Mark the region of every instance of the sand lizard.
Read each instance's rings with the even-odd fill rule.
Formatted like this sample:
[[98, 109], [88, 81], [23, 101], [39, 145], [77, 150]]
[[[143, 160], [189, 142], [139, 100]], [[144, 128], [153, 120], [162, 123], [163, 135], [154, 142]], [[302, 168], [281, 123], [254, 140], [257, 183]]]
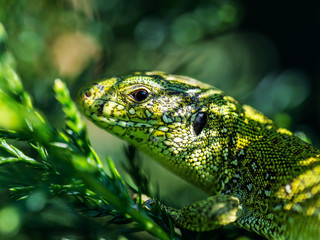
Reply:
[[232, 223], [270, 239], [317, 239], [320, 235], [320, 151], [296, 137], [290, 131], [277, 127], [272, 121], [250, 106], [239, 104], [236, 100], [214, 87], [185, 76], [178, 76], [156, 71], [145, 71], [108, 79], [88, 85], [81, 90], [78, 101], [81, 111], [97, 125], [109, 132], [133, 144], [175, 173], [210, 194], [209, 198], [192, 204], [180, 210], [167, 208], [176, 225], [193, 231], [208, 231], [227, 224]]

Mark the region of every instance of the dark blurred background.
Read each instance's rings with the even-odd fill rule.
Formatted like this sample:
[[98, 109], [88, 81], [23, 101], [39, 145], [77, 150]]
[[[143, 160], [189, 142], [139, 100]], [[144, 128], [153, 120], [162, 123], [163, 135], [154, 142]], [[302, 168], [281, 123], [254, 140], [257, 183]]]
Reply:
[[[9, 46], [16, 59], [16, 68], [22, 78], [25, 87], [33, 97], [36, 107], [42, 111], [53, 125], [62, 128], [62, 113], [54, 98], [52, 88], [53, 80], [58, 77], [66, 80], [74, 97], [82, 85], [87, 82], [136, 69], [152, 69], [190, 76], [217, 86], [240, 101], [253, 106], [274, 120], [280, 125], [300, 134], [304, 133], [319, 147], [320, 125], [319, 69], [320, 63], [319, 50], [320, 10], [319, 1], [259, 1], [247, 0], [237, 1], [225, 0], [177, 1], [135, 0], [130, 1], [120, 0], [0, 0], [0, 20], [6, 28], [9, 39]], [[194, 195], [195, 189], [167, 172], [144, 156], [143, 167], [150, 170], [151, 182], [160, 184], [160, 194], [165, 201], [173, 206], [180, 206], [206, 195], [199, 191]], [[94, 147], [102, 157], [106, 155], [111, 156], [122, 173], [120, 162], [124, 159], [123, 150], [123, 142], [109, 135], [88, 122], [90, 138]]]

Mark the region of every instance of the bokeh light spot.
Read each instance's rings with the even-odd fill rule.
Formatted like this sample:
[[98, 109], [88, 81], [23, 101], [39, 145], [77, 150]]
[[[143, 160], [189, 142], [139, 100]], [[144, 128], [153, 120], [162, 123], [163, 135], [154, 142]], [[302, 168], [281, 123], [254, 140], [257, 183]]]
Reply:
[[218, 15], [218, 8], [214, 6], [209, 6], [211, 7], [206, 7], [198, 8], [195, 12], [195, 14], [196, 18], [200, 20], [204, 27], [205, 26], [206, 27], [206, 31], [210, 33], [217, 31], [221, 23], [220, 21], [220, 17]]
[[163, 23], [158, 19], [151, 19], [147, 18], [149, 19], [143, 19], [143, 20], [139, 22], [134, 31], [134, 35], [136, 42], [142, 47], [140, 48], [151, 50], [156, 48], [160, 46], [165, 38], [165, 29]]
[[72, 78], [76, 76], [81, 73], [86, 66], [90, 60], [98, 60], [100, 51], [100, 46], [95, 39], [91, 36], [83, 33], [77, 32], [71, 32], [64, 34], [60, 35], [54, 42], [52, 48], [53, 62], [59, 72], [63, 76]]
[[19, 44], [18, 46], [17, 44], [17, 53], [19, 58], [23, 60], [28, 62], [32, 62], [36, 60], [38, 56], [42, 53], [44, 46], [43, 42], [42, 37], [37, 34], [37, 33], [30, 31], [24, 31], [18, 36]]
[[173, 25], [172, 23], [171, 33], [173, 41], [178, 45], [182, 46], [187, 45], [200, 39], [204, 34], [204, 32], [202, 26], [196, 19], [186, 16], [183, 15], [174, 21]]
[[45, 205], [47, 199], [44, 193], [40, 192], [35, 192], [28, 198], [26, 204], [30, 211], [38, 211], [42, 209]]
[[226, 4], [222, 6], [219, 11], [219, 16], [221, 20], [221, 21], [226, 22], [234, 22], [236, 19], [237, 13], [237, 9], [233, 6], [229, 4]]
[[0, 233], [4, 235], [8, 235], [13, 234], [18, 231], [20, 224], [20, 215], [17, 209], [13, 207], [10, 206], [0, 210]]
[[255, 91], [254, 102], [261, 107], [259, 110], [269, 115], [273, 115], [277, 113], [285, 111], [296, 107], [304, 101], [307, 97], [309, 93], [310, 89], [309, 80], [305, 74], [300, 71], [296, 69], [291, 69], [283, 72], [277, 75], [273, 74], [270, 74], [262, 80]]

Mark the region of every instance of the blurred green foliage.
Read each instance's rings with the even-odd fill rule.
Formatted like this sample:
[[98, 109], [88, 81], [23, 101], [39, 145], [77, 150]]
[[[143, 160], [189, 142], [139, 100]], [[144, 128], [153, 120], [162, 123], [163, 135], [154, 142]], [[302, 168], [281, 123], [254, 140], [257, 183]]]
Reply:
[[[138, 69], [158, 70], [190, 76], [217, 86], [244, 103], [250, 104], [274, 119], [281, 126], [297, 131], [304, 131], [315, 143], [319, 142], [314, 129], [299, 122], [305, 114], [305, 105], [311, 103], [309, 97], [314, 89], [309, 75], [298, 69], [282, 69], [278, 50], [273, 42], [263, 35], [253, 31], [241, 31], [241, 25], [248, 12], [250, 2], [226, 0], [176, 1], [128, 0], [24, 0], [0, 0], [0, 20], [4, 25], [8, 34], [8, 46], [0, 45], [0, 53], [9, 48], [11, 52], [0, 56], [0, 60], [17, 70], [23, 81], [23, 85], [30, 95], [25, 92], [15, 71], [0, 73], [8, 79], [17, 80], [1, 86], [9, 92], [13, 84], [19, 84], [13, 97], [22, 103], [14, 107], [6, 95], [1, 97], [0, 114], [7, 116], [0, 119], [0, 125], [8, 129], [15, 129], [31, 125], [22, 119], [31, 119], [32, 124], [36, 124], [35, 130], [39, 129], [39, 135], [48, 130], [42, 129], [42, 116], [38, 113], [31, 115], [25, 108], [33, 109], [33, 105], [43, 113], [54, 128], [63, 128], [65, 123], [61, 109], [56, 100], [52, 89], [54, 78], [61, 78], [67, 81], [73, 97], [84, 83], [108, 76]], [[155, 195], [160, 192], [159, 197], [161, 201], [175, 207], [181, 207], [188, 203], [206, 196], [205, 194], [173, 176], [144, 156], [145, 162], [125, 163], [126, 155], [123, 149], [123, 142], [94, 127], [88, 122], [89, 137], [99, 156], [111, 156], [121, 174], [130, 185], [140, 179], [130, 178], [130, 169], [147, 169], [149, 185], [141, 188]], [[12, 208], [10, 204], [0, 211], [0, 227], [5, 215], [12, 215], [13, 228], [12, 232], [21, 227], [21, 222], [16, 221], [24, 210]], [[27, 199], [36, 199], [39, 205], [30, 200], [26, 200], [31, 207], [42, 206], [47, 199], [47, 193], [39, 191]], [[64, 204], [58, 201], [50, 203], [55, 207], [53, 212], [47, 213], [49, 218], [59, 222], [56, 218], [61, 211], [70, 212]], [[24, 142], [18, 142], [21, 151], [32, 158], [38, 158], [41, 151], [32, 149]], [[4, 191], [3, 202], [11, 203]], [[6, 132], [8, 137], [15, 137], [14, 132]], [[73, 219], [75, 215], [71, 213], [64, 219]], [[34, 170], [27, 172], [28, 176], [32, 176]], [[71, 125], [80, 123], [68, 120]], [[123, 170], [122, 164], [126, 164], [127, 171]], [[95, 225], [90, 221], [89, 226]], [[314, 106], [309, 112], [314, 111]]]
[[56, 113], [51, 92], [52, 78], [61, 77], [68, 81], [74, 95], [83, 83], [111, 75], [138, 69], [154, 69], [191, 76], [221, 88], [240, 100], [255, 106], [272, 117], [284, 111], [291, 111], [305, 100], [310, 90], [309, 80], [303, 72], [296, 70], [277, 71], [279, 59], [274, 44], [262, 35], [252, 32], [237, 30], [245, 13], [244, 6], [237, 1], [225, 0], [181, 1], [121, 0], [93, 0], [74, 0], [36, 1], [0, 0], [0, 19], [4, 24], [10, 37], [9, 46], [17, 61], [17, 69], [23, 78], [26, 89], [30, 91], [38, 107], [54, 117]]
[[[167, 228], [168, 217], [156, 204], [149, 213], [142, 207], [140, 202], [134, 202], [123, 181], [110, 158], [103, 163], [91, 147], [87, 135], [86, 126], [82, 121], [75, 105], [70, 98], [69, 92], [64, 83], [58, 79], [54, 81], [54, 90], [56, 98], [61, 105], [65, 119], [65, 130], [54, 129], [34, 108], [29, 95], [24, 89], [20, 80], [6, 57], [0, 60], [0, 106], [2, 118], [0, 125], [0, 188], [1, 201], [0, 206], [0, 239], [48, 239], [67, 238], [71, 237], [77, 239], [101, 239], [105, 237], [116, 238], [120, 236], [125, 236], [132, 232], [144, 230], [160, 239], [169, 239], [167, 232], [175, 237], [170, 221]], [[105, 226], [113, 223], [122, 224], [132, 223], [131, 227], [123, 226], [121, 232], [115, 227]], [[133, 149], [129, 149], [130, 162], [135, 161]], [[31, 157], [24, 153], [24, 148], [34, 151]], [[98, 218], [109, 216], [111, 218], [94, 221], [93, 217]], [[5, 44], [4, 39], [4, 31], [2, 31], [2, 44]], [[25, 144], [23, 148], [16, 147], [21, 143]], [[154, 222], [152, 218], [157, 220], [161, 227]], [[136, 180], [139, 172], [134, 172]], [[6, 50], [2, 52], [3, 56], [7, 54]], [[146, 182], [145, 177], [139, 182]], [[120, 233], [127, 229], [127, 233]]]

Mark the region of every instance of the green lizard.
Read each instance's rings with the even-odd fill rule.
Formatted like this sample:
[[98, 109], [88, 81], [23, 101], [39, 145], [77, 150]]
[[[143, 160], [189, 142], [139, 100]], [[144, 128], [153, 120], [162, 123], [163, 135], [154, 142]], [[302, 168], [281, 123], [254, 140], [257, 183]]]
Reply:
[[196, 231], [208, 231], [230, 223], [255, 232], [269, 239], [317, 239], [320, 235], [320, 151], [296, 137], [290, 131], [277, 127], [272, 121], [250, 106], [240, 104], [230, 96], [226, 96], [221, 90], [188, 77], [172, 75], [162, 72], [153, 71], [149, 72], [135, 72], [128, 76], [115, 77], [92, 84], [82, 89], [78, 99], [81, 111], [96, 124], [107, 131], [133, 144], [175, 173], [210, 194], [209, 198], [192, 204], [180, 210], [165, 207], [177, 226]]

